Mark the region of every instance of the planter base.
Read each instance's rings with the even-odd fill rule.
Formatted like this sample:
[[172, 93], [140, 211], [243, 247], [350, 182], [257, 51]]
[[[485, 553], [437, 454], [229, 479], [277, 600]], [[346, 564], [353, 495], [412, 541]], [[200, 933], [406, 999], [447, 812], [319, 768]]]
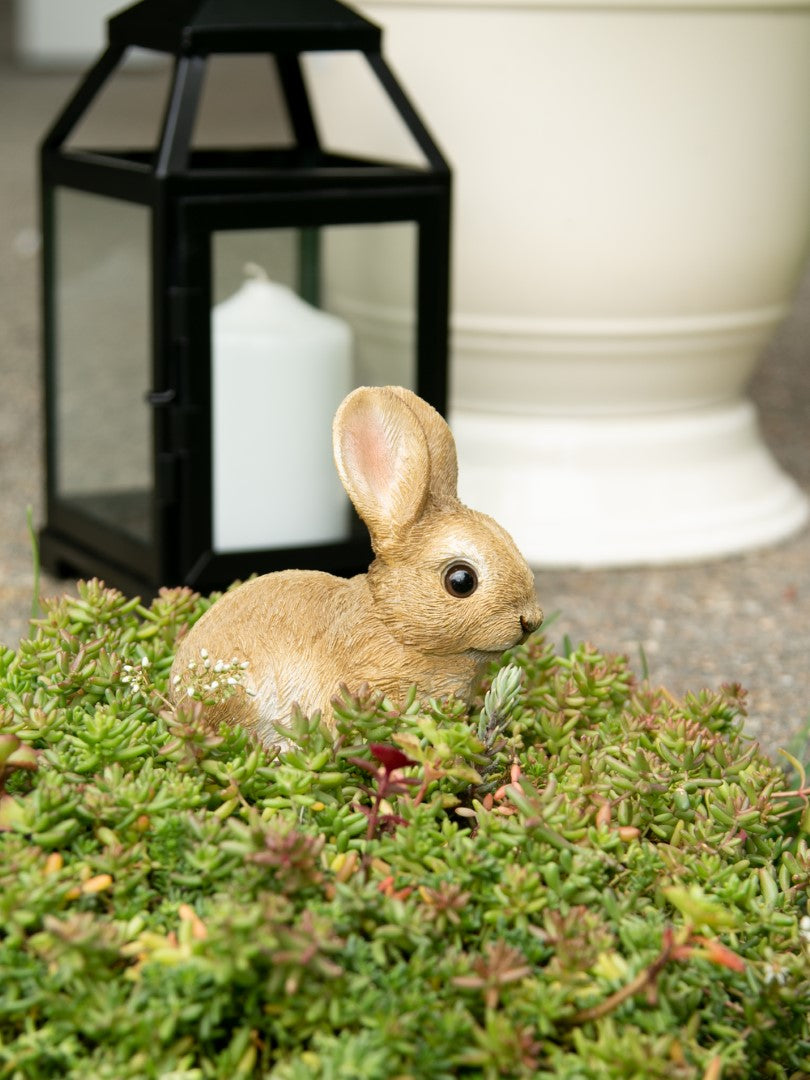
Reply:
[[466, 503], [492, 515], [510, 531], [524, 555], [533, 566], [594, 568], [658, 564], [726, 556], [780, 541], [802, 528], [810, 516], [810, 503], [798, 486], [782, 471], [761, 439], [755, 409], [749, 401], [741, 400], [688, 412], [651, 415], [571, 418], [504, 415], [458, 410], [450, 417], [459, 452], [460, 496]]

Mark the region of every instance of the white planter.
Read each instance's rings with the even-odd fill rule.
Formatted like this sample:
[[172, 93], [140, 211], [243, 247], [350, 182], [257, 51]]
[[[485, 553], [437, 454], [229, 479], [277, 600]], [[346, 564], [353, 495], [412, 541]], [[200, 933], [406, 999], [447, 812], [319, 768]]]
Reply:
[[124, 0], [35, 0], [15, 0], [15, 50], [20, 60], [33, 66], [82, 66], [88, 64], [99, 55], [106, 43], [106, 19], [126, 6]]
[[780, 540], [807, 521], [807, 499], [776, 464], [762, 441], [744, 390], [763, 345], [787, 310], [806, 258], [810, 223], [810, 2], [736, 3], [577, 0], [366, 0], [355, 5], [384, 27], [384, 51], [454, 166], [456, 199], [452, 339], [452, 422], [459, 447], [462, 497], [503, 521], [534, 564], [595, 566], [659, 562], [721, 555]]

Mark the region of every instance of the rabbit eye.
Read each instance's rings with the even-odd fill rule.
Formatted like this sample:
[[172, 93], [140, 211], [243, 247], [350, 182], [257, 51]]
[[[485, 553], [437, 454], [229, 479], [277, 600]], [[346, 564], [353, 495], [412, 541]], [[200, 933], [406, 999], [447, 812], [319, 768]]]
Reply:
[[457, 598], [464, 598], [472, 594], [477, 587], [478, 579], [475, 571], [469, 564], [462, 562], [457, 562], [448, 567], [443, 576], [444, 585], [447, 592]]

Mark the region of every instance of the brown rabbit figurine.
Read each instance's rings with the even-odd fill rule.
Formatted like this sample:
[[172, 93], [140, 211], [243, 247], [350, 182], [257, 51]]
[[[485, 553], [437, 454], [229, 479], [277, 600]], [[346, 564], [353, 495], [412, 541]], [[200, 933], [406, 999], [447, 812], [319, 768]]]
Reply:
[[357, 388], [340, 405], [333, 424], [334, 455], [342, 483], [369, 530], [375, 557], [367, 573], [346, 579], [315, 571], [282, 571], [256, 578], [223, 595], [180, 641], [172, 670], [172, 684], [179, 698], [189, 666], [202, 656], [247, 662], [243, 677], [248, 694], [238, 693], [209, 708], [210, 720], [242, 723], [265, 747], [284, 742], [274, 725], [284, 724], [296, 703], [306, 715], [318, 710], [331, 723], [331, 701], [343, 682], [353, 691], [365, 683], [399, 703], [414, 683], [422, 698], [456, 695], [469, 701], [485, 666], [536, 629], [542, 621], [532, 574], [508, 533], [492, 519], [463, 505], [457, 498], [457, 457], [452, 433], [443, 418], [421, 398], [401, 387]]

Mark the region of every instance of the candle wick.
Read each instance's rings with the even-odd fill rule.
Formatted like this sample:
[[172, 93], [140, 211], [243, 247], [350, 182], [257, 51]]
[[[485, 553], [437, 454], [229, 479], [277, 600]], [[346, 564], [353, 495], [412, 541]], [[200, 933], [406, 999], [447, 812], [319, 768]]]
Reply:
[[261, 265], [254, 262], [247, 262], [243, 268], [243, 272], [246, 277], [251, 278], [255, 280], [268, 281], [269, 279], [267, 272]]

